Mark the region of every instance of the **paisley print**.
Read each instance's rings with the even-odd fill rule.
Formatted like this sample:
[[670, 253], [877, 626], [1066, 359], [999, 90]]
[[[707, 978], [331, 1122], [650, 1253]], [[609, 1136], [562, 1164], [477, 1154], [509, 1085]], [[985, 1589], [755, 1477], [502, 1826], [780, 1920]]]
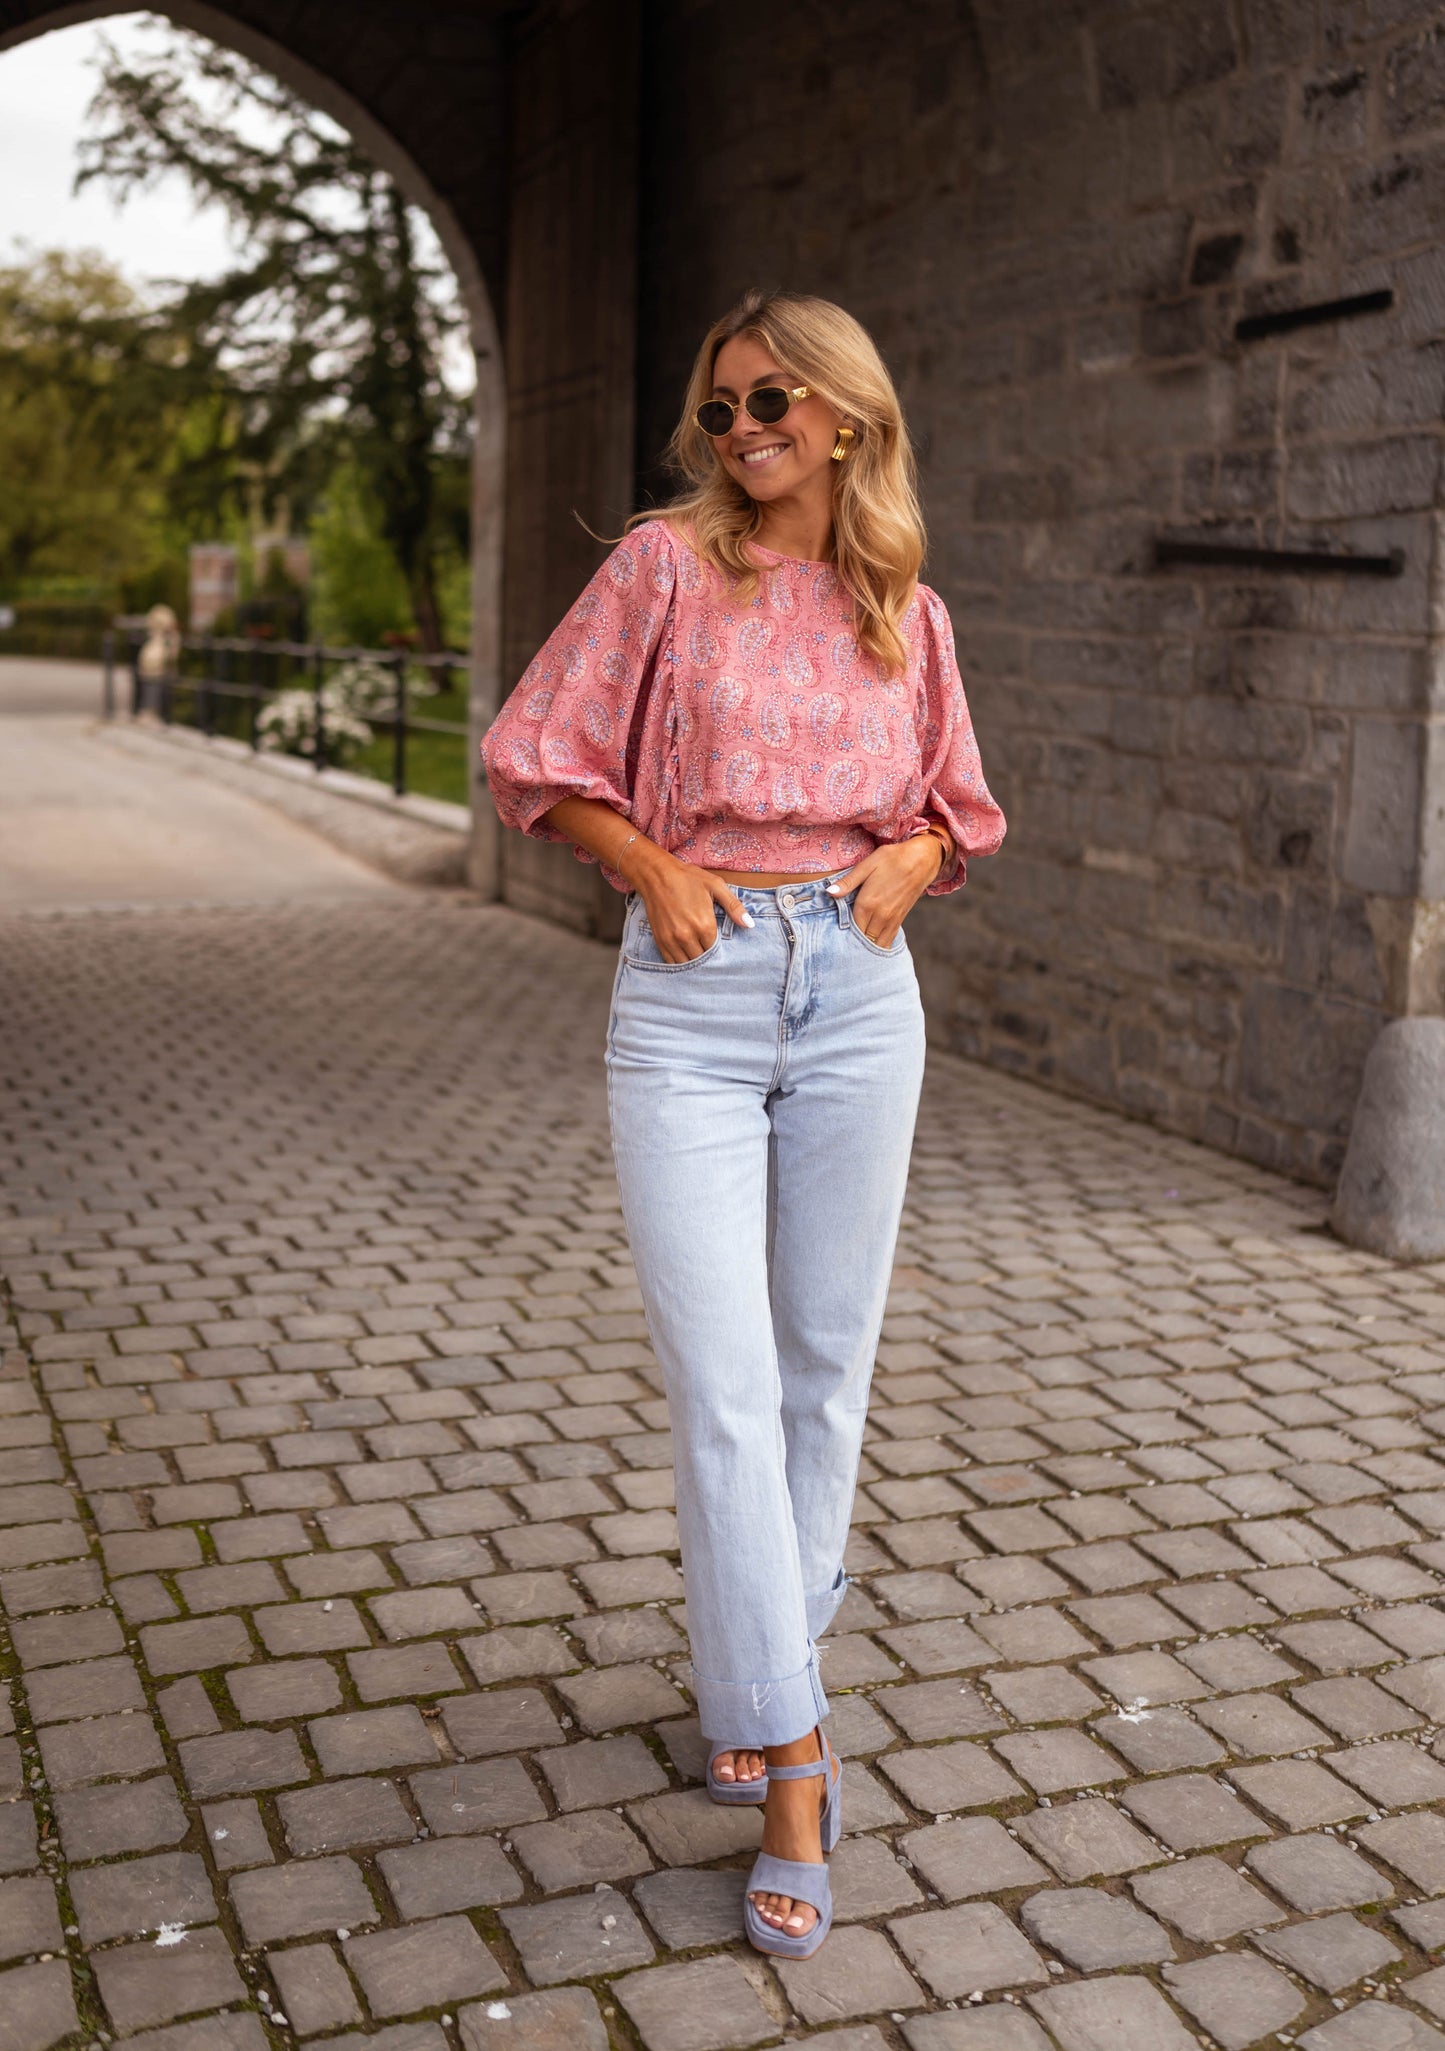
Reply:
[[863, 772], [859, 763], [845, 759], [835, 762], [827, 773], [825, 781], [825, 796], [832, 818], [841, 819], [849, 812], [854, 796], [862, 784]]
[[762, 738], [774, 747], [786, 747], [792, 739], [792, 724], [785, 699], [776, 693], [767, 697], [760, 708], [758, 724]]
[[877, 709], [871, 705], [865, 705], [858, 718], [858, 735], [860, 744], [867, 753], [877, 756], [890, 753], [890, 745], [886, 722]]
[[821, 693], [812, 699], [808, 714], [809, 729], [815, 741], [826, 747], [833, 730], [844, 714], [844, 701], [839, 696], [829, 693]]
[[771, 790], [772, 810], [778, 815], [798, 811], [806, 805], [807, 797], [800, 775], [790, 766], [785, 766], [775, 774]]
[[736, 827], [727, 826], [715, 830], [706, 836], [704, 847], [705, 859], [715, 867], [723, 868], [763, 870], [766, 865], [764, 844], [757, 835]]
[[[544, 815], [571, 792], [605, 800], [652, 840], [690, 862], [784, 874], [852, 864], [878, 843], [904, 840], [931, 816], [946, 825], [962, 855], [992, 853], [1002, 842], [1005, 824], [983, 778], [944, 606], [921, 586], [903, 621], [906, 666], [890, 678], [856, 641], [851, 600], [832, 568], [760, 552], [763, 565], [756, 592], [749, 595], [700, 560], [662, 521], [648, 521], [617, 547], [533, 661], [484, 738], [481, 756], [502, 821], [542, 839], [563, 839]], [[935, 894], [957, 889], [964, 878], [961, 861], [929, 887]]]
[[713, 726], [720, 735], [732, 731], [734, 717], [745, 700], [746, 692], [745, 686], [735, 678], [722, 677], [715, 683], [710, 694], [709, 705]]
[[735, 804], [740, 804], [757, 779], [762, 767], [760, 758], [749, 750], [739, 750], [730, 756], [726, 767], [725, 786], [728, 797]]
[[745, 665], [750, 669], [754, 668], [762, 661], [773, 638], [773, 627], [771, 622], [754, 618], [743, 620], [737, 632], [737, 646]]
[[608, 748], [612, 744], [616, 722], [612, 709], [600, 699], [588, 698], [583, 704], [582, 715], [588, 738], [598, 748]]
[[693, 622], [687, 637], [687, 651], [692, 662], [700, 668], [715, 668], [722, 662], [724, 651], [723, 639], [714, 616], [703, 612]]
[[801, 640], [794, 638], [789, 640], [784, 659], [784, 669], [789, 681], [800, 686], [807, 686], [816, 682], [816, 670], [811, 656]]

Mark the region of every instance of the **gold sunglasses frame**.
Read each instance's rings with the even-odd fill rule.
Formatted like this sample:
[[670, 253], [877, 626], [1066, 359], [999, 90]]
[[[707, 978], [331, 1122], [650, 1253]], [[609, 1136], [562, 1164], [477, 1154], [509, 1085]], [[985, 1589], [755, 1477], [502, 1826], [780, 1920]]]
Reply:
[[[814, 395], [813, 388], [803, 385], [792, 388], [779, 385], [764, 385], [746, 395], [740, 403], [721, 399], [710, 399], [701, 403], [694, 413], [694, 422], [708, 439], [716, 441], [724, 438], [733, 431], [739, 411], [747, 410], [747, 400], [763, 392], [778, 390], [783, 391], [788, 400], [788, 405], [777, 421], [763, 422], [749, 412], [749, 416], [758, 426], [777, 425], [794, 404]], [[704, 406], [723, 405], [730, 407], [732, 416], [726, 428], [719, 434], [712, 434], [703, 424], [700, 416]]]

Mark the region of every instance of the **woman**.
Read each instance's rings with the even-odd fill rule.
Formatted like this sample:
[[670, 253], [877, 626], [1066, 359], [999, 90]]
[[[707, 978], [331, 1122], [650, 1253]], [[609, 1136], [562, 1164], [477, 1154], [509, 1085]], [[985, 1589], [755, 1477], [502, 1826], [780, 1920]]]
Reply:
[[823, 1742], [818, 1645], [847, 1587], [842, 1565], [871, 1375], [903, 1200], [925, 1048], [921, 1004], [901, 922], [919, 897], [959, 888], [965, 855], [997, 850], [1005, 824], [984, 783], [942, 602], [916, 579], [924, 548], [906, 431], [892, 382], [868, 334], [838, 306], [803, 296], [750, 294], [705, 337], [670, 451], [690, 487], [658, 517], [639, 516], [517, 686], [483, 743], [486, 772], [503, 822], [544, 839], [569, 841], [628, 896], [606, 1053], [613, 1141], [626, 1225], [670, 1408], [693, 1674], [715, 1800], [766, 1803], [763, 1845], [745, 1904], [746, 1931], [758, 1949], [801, 1958], [818, 1949], [832, 1919], [824, 1855], [841, 1830], [838, 1760]]

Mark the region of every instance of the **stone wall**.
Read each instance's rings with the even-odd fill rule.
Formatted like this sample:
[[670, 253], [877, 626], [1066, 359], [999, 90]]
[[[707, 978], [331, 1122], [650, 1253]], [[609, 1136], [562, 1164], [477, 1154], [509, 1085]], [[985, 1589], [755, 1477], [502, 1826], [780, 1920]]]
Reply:
[[[643, 97], [640, 466], [649, 482], [698, 333], [746, 283], [786, 283], [838, 297], [873, 327], [898, 377], [919, 442], [932, 543], [928, 574], [951, 605], [986, 764], [1012, 824], [1003, 856], [977, 865], [963, 897], [918, 907], [913, 940], [939, 1041], [1313, 1178], [1334, 1172], [1367, 1047], [1389, 1015], [1445, 1008], [1439, 897], [1445, 896], [1445, 745], [1425, 732], [1443, 704], [1432, 637], [1445, 298], [1445, 22], [1413, 0], [1213, 0], [1109, 7], [1092, 0], [917, 0], [907, 9], [661, 2], [648, 9]], [[1396, 579], [1153, 567], [1158, 532], [1404, 554]], [[1246, 344], [1233, 339], [1240, 315], [1393, 286], [1394, 309]]]

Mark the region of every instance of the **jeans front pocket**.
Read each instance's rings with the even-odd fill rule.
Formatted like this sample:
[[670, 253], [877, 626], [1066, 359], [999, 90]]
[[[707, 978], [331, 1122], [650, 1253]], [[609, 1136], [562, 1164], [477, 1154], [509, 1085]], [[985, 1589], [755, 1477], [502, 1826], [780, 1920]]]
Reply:
[[622, 943], [622, 958], [626, 966], [650, 972], [677, 974], [692, 971], [715, 959], [721, 951], [724, 915], [720, 907], [716, 908], [717, 923], [713, 941], [698, 955], [682, 962], [669, 962], [663, 958], [649, 923], [639, 905], [629, 915], [625, 925]]
[[849, 930], [867, 951], [879, 958], [891, 959], [907, 952], [906, 932], [901, 924], [890, 948], [882, 947], [868, 937], [858, 925], [851, 900], [845, 899], [842, 908], [845, 914], [845, 922]]

